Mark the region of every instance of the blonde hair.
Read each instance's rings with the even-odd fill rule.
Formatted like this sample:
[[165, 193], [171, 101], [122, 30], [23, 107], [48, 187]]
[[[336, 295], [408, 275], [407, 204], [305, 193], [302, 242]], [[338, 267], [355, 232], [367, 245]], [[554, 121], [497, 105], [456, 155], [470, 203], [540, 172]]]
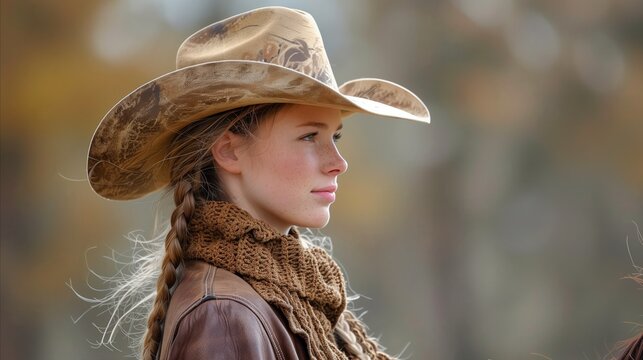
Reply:
[[[95, 345], [113, 347], [117, 332], [124, 332], [131, 342], [130, 347], [145, 360], [152, 360], [157, 357], [163, 333], [163, 326], [173, 291], [179, 283], [183, 266], [183, 251], [188, 240], [188, 225], [198, 202], [212, 200], [228, 200], [216, 174], [216, 165], [210, 152], [211, 145], [227, 130], [250, 137], [261, 121], [267, 117], [276, 114], [285, 104], [261, 104], [236, 109], [204, 118], [181, 130], [172, 141], [166, 161], [170, 161], [172, 172], [167, 194], [172, 193], [175, 206], [168, 224], [160, 234], [148, 240], [136, 232], [127, 237], [132, 243], [133, 252], [131, 258], [124, 261], [113, 256], [113, 261], [124, 266], [115, 276], [107, 277], [94, 273], [101, 280], [109, 284], [106, 297], [100, 298], [87, 298], [74, 291], [80, 298], [92, 304], [89, 310], [106, 308], [110, 316], [106, 325], [98, 328], [102, 335]], [[362, 334], [357, 338], [354, 330], [356, 326], [365, 326], [347, 309], [335, 328], [335, 336], [338, 344], [351, 358], [369, 359], [362, 344], [375, 349], [369, 349], [372, 354], [381, 348], [375, 339]], [[332, 245], [328, 237], [315, 235], [310, 231], [303, 231], [300, 238], [309, 246], [320, 246], [332, 252]], [[140, 325], [146, 317], [146, 326]]]

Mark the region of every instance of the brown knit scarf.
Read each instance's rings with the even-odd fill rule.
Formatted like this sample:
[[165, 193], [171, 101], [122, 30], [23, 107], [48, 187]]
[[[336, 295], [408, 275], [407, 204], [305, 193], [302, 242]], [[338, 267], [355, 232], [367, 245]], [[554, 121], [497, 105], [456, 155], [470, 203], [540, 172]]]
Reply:
[[[304, 338], [312, 359], [347, 359], [347, 355], [339, 349], [334, 339], [333, 329], [346, 307], [345, 282], [339, 267], [325, 250], [318, 247], [304, 247], [296, 230], [292, 229], [288, 235], [279, 234], [271, 225], [254, 218], [247, 212], [228, 202], [213, 201], [199, 204], [189, 224], [190, 241], [186, 250], [186, 259], [199, 259], [237, 274], [247, 282], [269, 303], [281, 310], [287, 319], [291, 330]], [[351, 329], [366, 352], [373, 358], [383, 356], [366, 335], [365, 331], [357, 322], [349, 321]], [[352, 320], [353, 316], [347, 311], [347, 319]]]

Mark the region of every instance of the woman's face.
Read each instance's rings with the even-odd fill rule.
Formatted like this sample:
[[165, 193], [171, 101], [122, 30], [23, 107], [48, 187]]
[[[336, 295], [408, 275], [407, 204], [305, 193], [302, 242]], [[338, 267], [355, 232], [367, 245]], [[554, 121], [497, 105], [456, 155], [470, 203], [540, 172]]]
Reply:
[[323, 227], [328, 223], [330, 216], [329, 207], [334, 202], [338, 176], [347, 170], [347, 163], [340, 154], [335, 144], [341, 135], [342, 121], [340, 110], [304, 105], [287, 105], [274, 115], [264, 120], [259, 126], [253, 138], [238, 153], [239, 165], [238, 188], [232, 201], [256, 217], [265, 221], [284, 233], [293, 225], [315, 228]]

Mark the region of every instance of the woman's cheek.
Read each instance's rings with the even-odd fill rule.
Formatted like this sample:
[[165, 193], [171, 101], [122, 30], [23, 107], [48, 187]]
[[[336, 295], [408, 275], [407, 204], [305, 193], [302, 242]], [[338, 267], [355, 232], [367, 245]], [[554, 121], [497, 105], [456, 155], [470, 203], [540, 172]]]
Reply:
[[302, 177], [306, 176], [305, 170], [309, 162], [306, 158], [299, 155], [293, 152], [285, 152], [278, 155], [278, 158], [282, 160], [276, 165], [276, 170], [280, 173], [286, 175], [290, 178], [295, 177]]

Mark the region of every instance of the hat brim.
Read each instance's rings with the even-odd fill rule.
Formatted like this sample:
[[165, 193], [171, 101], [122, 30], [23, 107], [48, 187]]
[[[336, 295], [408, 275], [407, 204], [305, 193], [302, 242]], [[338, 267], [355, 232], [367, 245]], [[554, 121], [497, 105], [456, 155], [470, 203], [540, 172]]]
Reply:
[[[230, 60], [205, 63], [179, 69], [161, 76], [141, 86], [123, 98], [104, 116], [93, 135], [88, 154], [87, 172], [90, 185], [97, 194], [107, 199], [120, 200], [135, 199], [165, 186], [169, 181], [169, 168], [165, 160], [169, 143], [179, 130], [191, 123], [209, 115], [244, 106], [266, 103], [284, 103], [312, 105], [339, 109], [348, 113], [363, 112], [378, 115], [429, 123], [430, 115], [428, 109], [418, 97], [400, 85], [380, 79], [358, 79], [347, 82], [337, 89], [304, 74], [276, 64], [253, 61]], [[134, 155], [142, 161], [135, 163], [130, 161]]]

